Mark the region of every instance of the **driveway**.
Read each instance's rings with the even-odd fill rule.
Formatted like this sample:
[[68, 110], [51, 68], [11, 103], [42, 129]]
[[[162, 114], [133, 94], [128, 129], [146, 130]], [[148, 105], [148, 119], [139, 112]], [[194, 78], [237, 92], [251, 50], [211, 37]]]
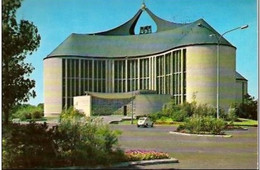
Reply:
[[122, 134], [119, 138], [119, 143], [122, 149], [140, 149], [155, 150], [169, 153], [173, 157], [179, 160], [180, 163], [143, 166], [132, 167], [135, 168], [145, 168], [152, 169], [150, 168], [185, 169], [197, 168], [200, 169], [217, 169], [221, 168], [228, 169], [257, 169], [257, 127], [252, 127], [245, 131], [228, 131], [227, 134], [231, 134], [233, 137], [229, 138], [211, 137], [184, 136], [173, 134], [169, 134], [169, 131], [175, 130], [176, 126], [160, 126], [158, 125], [153, 128], [137, 128], [136, 125], [110, 125], [112, 129], [117, 129], [122, 131]]
[[131, 120], [131, 117], [127, 116], [119, 115], [111, 115], [107, 116], [100, 116], [101, 119], [102, 117], [103, 123], [108, 124], [110, 124], [112, 122], [118, 122], [122, 120]]

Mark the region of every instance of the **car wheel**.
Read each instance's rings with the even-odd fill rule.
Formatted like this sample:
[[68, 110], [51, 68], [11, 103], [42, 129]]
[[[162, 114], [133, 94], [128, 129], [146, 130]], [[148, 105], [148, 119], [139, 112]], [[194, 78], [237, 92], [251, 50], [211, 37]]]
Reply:
[[141, 125], [137, 125], [138, 129], [140, 126]]
[[153, 123], [152, 122], [151, 127], [153, 127]]

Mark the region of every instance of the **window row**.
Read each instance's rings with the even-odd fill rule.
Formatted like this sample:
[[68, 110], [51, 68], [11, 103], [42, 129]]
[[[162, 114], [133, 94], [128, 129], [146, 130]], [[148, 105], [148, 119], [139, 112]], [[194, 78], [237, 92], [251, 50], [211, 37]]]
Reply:
[[[143, 89], [146, 90], [156, 90], [158, 94], [170, 94], [174, 96], [181, 96], [182, 100], [185, 99], [186, 89], [186, 49], [170, 52], [164, 55], [157, 56], [153, 58], [122, 60], [103, 60], [67, 59], [62, 59], [62, 71], [63, 83], [62, 94], [65, 99], [73, 98], [73, 96], [85, 95], [86, 92], [99, 92], [108, 93], [113, 92], [117, 93], [134, 91]], [[65, 100], [67, 104], [72, 103], [68, 100]], [[182, 101], [177, 98], [176, 101]]]
[[93, 78], [94, 76], [94, 79], [105, 79], [106, 69], [106, 64], [105, 60], [88, 60], [70, 59], [64, 59], [62, 63], [62, 69], [64, 77], [73, 78]]

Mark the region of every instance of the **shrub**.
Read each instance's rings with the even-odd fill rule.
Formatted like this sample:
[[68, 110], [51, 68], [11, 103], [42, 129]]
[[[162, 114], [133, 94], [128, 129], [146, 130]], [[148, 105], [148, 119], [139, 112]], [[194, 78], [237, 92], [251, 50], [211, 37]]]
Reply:
[[193, 115], [200, 116], [209, 116], [216, 117], [216, 109], [207, 105], [208, 104], [203, 104], [199, 105], [195, 107]]
[[8, 126], [4, 126], [2, 142], [3, 142], [3, 168], [42, 168], [74, 166], [82, 166], [93, 167], [99, 165], [107, 166], [114, 163], [120, 162], [125, 159], [124, 153], [117, 146], [119, 132], [110, 130], [108, 126], [103, 124], [100, 119], [93, 119], [87, 118], [76, 110], [72, 109], [64, 110], [60, 118], [60, 125], [50, 130], [46, 125], [31, 123], [29, 125], [11, 124]]
[[42, 125], [32, 123], [28, 125], [12, 124], [3, 127], [3, 136], [2, 140], [3, 144], [3, 160], [2, 158], [3, 164], [3, 168], [9, 168], [13, 169], [22, 168], [31, 168], [51, 166], [53, 165], [53, 160], [55, 160], [55, 151], [53, 147], [52, 132], [49, 130], [47, 130], [47, 127]]
[[62, 121], [72, 121], [76, 122], [80, 121], [80, 119], [85, 117], [85, 115], [73, 107], [72, 106], [67, 109], [64, 109], [60, 115], [59, 121], [61, 122]]
[[[206, 104], [199, 104], [199, 105], [194, 101], [193, 101], [190, 103], [186, 102], [182, 104], [176, 105], [173, 100], [163, 107], [162, 111], [155, 113], [150, 114], [149, 116], [153, 121], [160, 120], [165, 117], [168, 118], [170, 118], [175, 121], [182, 122], [189, 118], [193, 116], [198, 117], [216, 117], [216, 109], [213, 107]], [[224, 110], [220, 108], [219, 117], [225, 120], [232, 119], [232, 120], [235, 119], [235, 118], [232, 112], [232, 114], [225, 114]]]
[[228, 115], [227, 113], [225, 119], [227, 121], [231, 121], [232, 122], [236, 121], [238, 117], [236, 113], [237, 113], [237, 110], [236, 105], [232, 105], [229, 109], [228, 111]]
[[23, 114], [20, 118], [22, 119], [20, 120], [31, 119], [32, 119], [32, 114], [30, 113], [23, 113]]
[[219, 118], [223, 119], [224, 120], [229, 121], [228, 118], [229, 120], [228, 114], [221, 108], [220, 107], [219, 114]]
[[24, 104], [26, 105], [21, 105], [16, 107], [14, 110], [13, 118], [18, 118], [22, 120], [31, 119], [38, 119], [43, 117], [43, 108], [40, 104], [40, 106], [36, 106], [30, 105]]
[[253, 99], [255, 98], [253, 97], [248, 94], [247, 93], [244, 97], [244, 102], [240, 104], [235, 108], [237, 108], [236, 113], [236, 114], [238, 117], [250, 119], [257, 120], [257, 104], [258, 106], [257, 100]]
[[221, 132], [225, 129], [226, 123], [221, 119], [214, 119], [216, 120], [212, 121], [212, 127], [210, 132], [213, 134], [223, 134], [223, 132]]
[[182, 106], [184, 105], [175, 105], [174, 102], [171, 102], [167, 104], [163, 109], [161, 114], [161, 118], [163, 116], [171, 118], [175, 121], [183, 121], [188, 117], [188, 113], [187, 110], [184, 109], [187, 109]]
[[159, 112], [153, 113], [152, 113], [148, 115], [151, 120], [155, 122], [156, 120], [161, 119], [164, 115], [162, 111]]
[[[194, 101], [190, 103], [186, 102], [182, 104], [178, 105], [175, 104], [174, 101], [171, 101], [171, 102], [167, 104], [163, 107], [162, 111], [155, 113], [149, 115], [152, 120], [155, 121], [164, 117], [172, 118], [172, 120], [182, 122], [180, 121], [184, 121], [188, 118], [194, 115], [202, 117], [202, 116], [206, 116], [216, 117], [216, 109], [206, 104], [196, 105], [198, 104]], [[221, 115], [224, 115], [224, 113], [225, 112], [221, 111]]]
[[194, 113], [197, 106], [196, 102], [194, 101], [190, 103], [188, 102], [186, 102], [181, 105], [183, 110], [186, 111], [188, 117], [192, 116]]
[[33, 119], [38, 119], [42, 117], [42, 113], [39, 111], [35, 111], [31, 113], [32, 120]]
[[173, 120], [180, 122], [185, 121], [188, 116], [188, 113], [183, 109], [176, 111], [172, 113], [172, 116], [171, 116]]
[[211, 117], [207, 116], [208, 117], [201, 117], [195, 116], [185, 120], [187, 121], [183, 124], [185, 125], [180, 125], [177, 129], [177, 131], [184, 131], [182, 130], [188, 131], [188, 133], [200, 134], [207, 133], [213, 134], [218, 135], [216, 134], [221, 134], [225, 127], [225, 123], [224, 120]]
[[197, 118], [193, 117], [189, 119], [188, 118], [184, 125], [184, 129], [188, 130], [189, 133], [203, 133], [199, 131], [201, 131], [201, 127], [200, 118]]
[[181, 132], [181, 131], [185, 130], [185, 126], [183, 125], [179, 125], [176, 130], [177, 132]]
[[[77, 166], [89, 165], [87, 166], [108, 165], [117, 161], [124, 158], [121, 150], [116, 147], [118, 141], [118, 137], [119, 133], [116, 131], [111, 131], [108, 126], [103, 124], [100, 119], [94, 119], [86, 118], [76, 111], [72, 109], [67, 110], [69, 111], [63, 112], [66, 114], [62, 114], [60, 120], [60, 124], [57, 129], [55, 133], [55, 141], [58, 152], [59, 158], [61, 165], [72, 166], [78, 165]], [[83, 117], [86, 120], [81, 121]]]

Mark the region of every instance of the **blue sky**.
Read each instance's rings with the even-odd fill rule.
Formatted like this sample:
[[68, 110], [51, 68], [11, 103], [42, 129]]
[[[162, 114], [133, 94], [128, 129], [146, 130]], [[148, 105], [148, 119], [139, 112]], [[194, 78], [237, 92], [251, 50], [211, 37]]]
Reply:
[[[37, 51], [30, 56], [28, 56], [26, 60], [31, 63], [36, 68], [30, 77], [36, 80], [36, 89], [37, 97], [29, 101], [30, 104], [37, 104], [43, 102], [43, 59], [49, 54], [72, 33], [93, 33], [108, 30], [120, 25], [130, 19], [141, 7], [142, 0], [23, 0], [22, 7], [17, 10], [17, 18], [32, 21], [38, 27], [41, 38], [41, 44]], [[201, 18], [205, 20], [220, 33], [222, 33], [233, 28], [247, 24], [250, 25], [248, 29], [235, 31], [225, 35], [225, 38], [235, 46], [237, 47], [236, 70], [241, 74], [248, 79], [248, 90], [250, 95], [257, 97], [258, 84], [257, 65], [257, 0], [145, 0], [146, 5], [153, 13], [162, 18], [169, 21], [182, 23], [195, 21]], [[136, 27], [151, 22], [150, 18], [145, 15], [143, 15]]]

